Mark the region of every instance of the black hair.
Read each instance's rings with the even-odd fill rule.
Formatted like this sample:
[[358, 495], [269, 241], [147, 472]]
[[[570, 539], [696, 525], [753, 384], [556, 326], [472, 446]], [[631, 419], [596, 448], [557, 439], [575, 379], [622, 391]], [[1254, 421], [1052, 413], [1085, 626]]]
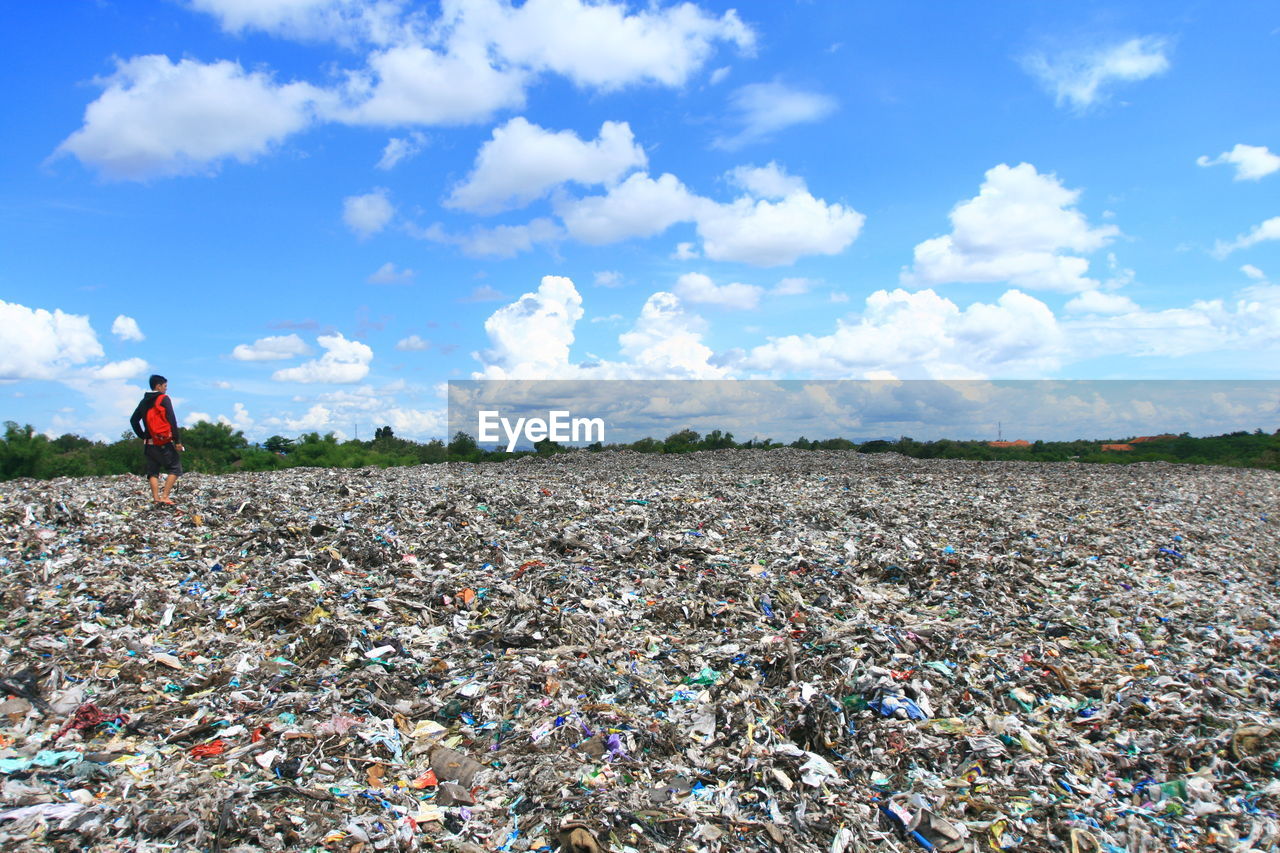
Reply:
[[167, 383], [167, 379], [159, 374], [154, 374], [150, 376], [149, 381], [150, 389], [155, 390], [162, 384]]

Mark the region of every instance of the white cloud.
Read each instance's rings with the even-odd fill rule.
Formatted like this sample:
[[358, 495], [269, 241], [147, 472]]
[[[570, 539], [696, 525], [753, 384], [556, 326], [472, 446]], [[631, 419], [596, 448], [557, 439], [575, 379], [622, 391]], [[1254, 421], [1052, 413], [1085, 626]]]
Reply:
[[571, 279], [549, 276], [543, 278], [538, 290], [496, 311], [484, 324], [491, 347], [474, 355], [484, 366], [474, 377], [494, 379], [592, 378], [609, 379], [632, 378], [716, 378], [728, 375], [724, 369], [710, 364], [714, 352], [702, 342], [703, 320], [685, 311], [679, 298], [670, 292], [656, 292], [649, 297], [632, 327], [618, 337], [622, 362], [593, 359], [579, 364], [570, 360], [575, 325], [583, 316], [581, 297]]
[[623, 277], [621, 273], [617, 271], [597, 271], [594, 276], [594, 282], [597, 287], [615, 288], [623, 286]]
[[689, 244], [679, 244], [674, 257], [684, 260], [702, 255], [713, 260], [736, 261], [762, 266], [785, 265], [807, 254], [835, 254], [845, 249], [858, 235], [865, 217], [851, 208], [816, 199], [775, 165], [732, 173], [755, 188], [773, 192], [789, 188], [790, 194], [776, 202], [745, 196], [725, 205], [692, 193], [674, 175], [664, 174], [656, 180], [643, 173], [635, 173], [603, 195], [558, 200], [557, 209], [571, 237], [596, 246], [632, 238], [653, 236], [680, 222], [694, 222], [703, 243], [700, 254]]
[[685, 311], [678, 297], [668, 292], [658, 292], [648, 297], [632, 329], [619, 336], [620, 353], [628, 360], [626, 364], [609, 367], [609, 371], [619, 378], [682, 378], [697, 379], [724, 378], [729, 375], [727, 369], [711, 364], [714, 352], [702, 342], [703, 320]]
[[1028, 56], [1023, 64], [1055, 97], [1058, 105], [1069, 104], [1077, 111], [1083, 111], [1106, 99], [1108, 89], [1116, 83], [1138, 81], [1163, 73], [1171, 66], [1167, 56], [1170, 44], [1163, 38], [1147, 36], [1101, 47], [1063, 52], [1054, 56], [1038, 53]]
[[323, 429], [331, 423], [331, 410], [321, 404], [315, 404], [309, 408], [307, 412], [297, 418], [285, 418], [284, 423], [288, 429], [297, 432], [318, 431]]
[[797, 193], [806, 192], [807, 188], [803, 179], [789, 174], [775, 162], [771, 161], [764, 167], [739, 166], [729, 172], [727, 176], [732, 183], [744, 189], [755, 197], [767, 199], [780, 199]]
[[778, 295], [799, 295], [807, 293], [812, 289], [814, 282], [809, 279], [801, 277], [789, 277], [781, 280], [771, 289], [771, 293]]
[[663, 174], [656, 181], [646, 174], [636, 173], [609, 190], [608, 194], [560, 202], [556, 209], [571, 237], [592, 245], [607, 244], [630, 238], [655, 236], [675, 223], [694, 219], [705, 201], [692, 193], [673, 174]]
[[1086, 277], [1089, 260], [1063, 251], [1088, 253], [1104, 246], [1120, 232], [1115, 225], [1091, 227], [1081, 212], [1074, 207], [1081, 191], [1065, 189], [1055, 175], [1038, 173], [1033, 165], [1024, 162], [1013, 168], [1003, 163], [987, 171], [979, 195], [957, 205], [951, 212], [952, 234], [927, 240], [915, 246], [915, 268], [902, 274], [904, 282], [934, 284], [953, 282], [1008, 282], [1022, 287], [1074, 292], [1096, 289], [1098, 282]]
[[113, 362], [84, 370], [86, 375], [94, 379], [106, 381], [129, 379], [146, 372], [150, 364], [144, 359], [135, 357], [121, 361]]
[[671, 256], [674, 260], [689, 260], [696, 259], [701, 257], [700, 253], [697, 251], [693, 242], [679, 242]]
[[576, 0], [528, 0], [518, 8], [496, 0], [449, 0], [445, 8], [466, 11], [466, 16], [484, 28], [501, 56], [511, 62], [539, 71], [546, 70], [561, 74], [581, 86], [610, 90], [643, 81], [680, 87], [709, 59], [717, 42], [731, 42], [744, 52], [754, 47], [754, 34], [731, 10], [716, 18], [689, 2], [664, 8], [655, 5], [630, 14], [625, 4]]
[[717, 85], [727, 78], [731, 72], [731, 68], [727, 66], [715, 68], [709, 77], [709, 84], [713, 86]]
[[425, 351], [429, 349], [431, 345], [429, 341], [423, 339], [419, 336], [415, 334], [404, 338], [398, 341], [395, 346], [395, 349], [401, 351]]
[[863, 214], [839, 204], [831, 204], [815, 198], [806, 191], [798, 191], [777, 202], [741, 198], [731, 204], [703, 207], [697, 222], [697, 231], [703, 241], [702, 253], [711, 260], [736, 261], [765, 267], [791, 264], [804, 255], [820, 254], [833, 255], [845, 250], [857, 237], [865, 220]]
[[111, 328], [112, 334], [116, 335], [120, 340], [139, 342], [145, 339], [135, 319], [125, 315], [118, 315], [115, 319]]
[[361, 238], [365, 239], [382, 230], [394, 216], [395, 210], [388, 197], [388, 191], [384, 188], [377, 188], [367, 194], [345, 197], [343, 207], [343, 218], [348, 227]]
[[409, 43], [395, 45], [370, 54], [367, 69], [349, 74], [344, 93], [347, 105], [331, 109], [327, 115], [345, 123], [380, 126], [415, 125], [461, 125], [486, 121], [498, 110], [519, 108], [524, 105], [527, 72], [513, 67], [494, 68], [484, 41], [465, 41], [455, 38], [445, 51], [437, 50], [425, 44]]
[[426, 135], [416, 131], [405, 137], [394, 137], [388, 140], [380, 158], [375, 167], [381, 170], [390, 170], [394, 168], [400, 163], [411, 158], [421, 151], [426, 142]]
[[1199, 157], [1196, 162], [1200, 166], [1204, 167], [1222, 164], [1234, 165], [1237, 170], [1233, 180], [1256, 180], [1280, 170], [1280, 157], [1270, 152], [1267, 147], [1237, 144], [1229, 151], [1223, 153], [1212, 159], [1206, 156]]
[[264, 0], [187, 0], [193, 9], [216, 16], [225, 31], [242, 34], [245, 30], [258, 30], [279, 36], [307, 41], [330, 40], [349, 44], [357, 40], [384, 41], [394, 33], [402, 3], [396, 0]]
[[839, 304], [842, 303], [847, 303], [851, 300], [849, 294], [839, 291], [832, 291], [829, 298], [831, 303]]
[[1065, 309], [1070, 313], [1082, 313], [1104, 315], [1114, 315], [1130, 313], [1139, 310], [1138, 305], [1130, 298], [1122, 295], [1094, 290], [1090, 290], [1079, 294], [1067, 303]]
[[812, 377], [862, 375], [869, 371], [888, 370], [896, 375], [938, 378], [971, 378], [993, 371], [1006, 375], [1041, 375], [1057, 366], [1063, 352], [1062, 335], [1052, 311], [1039, 300], [1013, 289], [1005, 293], [994, 304], [976, 303], [963, 309], [929, 289], [917, 292], [877, 290], [867, 298], [863, 315], [853, 321], [839, 320], [830, 335], [793, 335], [774, 338], [744, 355], [742, 366], [771, 373], [797, 373]]
[[477, 356], [485, 366], [480, 378], [495, 379], [534, 379], [561, 376], [569, 363], [569, 349], [574, 340], [574, 326], [583, 315], [582, 299], [570, 279], [556, 276], [544, 276], [536, 292], [523, 294], [520, 299], [495, 311], [483, 324], [491, 345]]
[[645, 152], [635, 141], [627, 122], [604, 121], [597, 140], [585, 142], [570, 130], [552, 132], [517, 116], [493, 130], [492, 137], [481, 147], [470, 175], [453, 190], [445, 206], [481, 213], [491, 213], [526, 205], [562, 183], [573, 182], [586, 186], [612, 183], [631, 169], [646, 166]]
[[1256, 280], [1264, 280], [1267, 276], [1262, 270], [1255, 266], [1250, 264], [1246, 264], [1240, 267], [1240, 271], [1250, 278]]
[[731, 120], [740, 127], [735, 133], [715, 139], [716, 147], [732, 150], [767, 139], [777, 132], [794, 125], [820, 121], [835, 111], [837, 104], [833, 98], [819, 93], [801, 91], [776, 82], [751, 84], [739, 88], [730, 97]]
[[157, 176], [211, 173], [227, 158], [247, 163], [268, 152], [286, 137], [310, 125], [316, 103], [327, 100], [323, 92], [306, 83], [277, 84], [267, 72], [247, 72], [237, 63], [224, 60], [205, 64], [187, 58], [174, 63], [162, 55], [146, 55], [120, 62], [114, 74], [96, 81], [105, 91], [85, 109], [83, 126], [61, 143], [55, 154], [69, 153], [109, 178], [139, 180]]
[[402, 437], [443, 437], [447, 429], [447, 412], [443, 410], [422, 410], [397, 407], [380, 411], [380, 419], [384, 424], [392, 427], [395, 434]]
[[1249, 233], [1239, 236], [1232, 242], [1217, 241], [1213, 253], [1216, 257], [1221, 258], [1237, 250], [1251, 247], [1261, 242], [1275, 240], [1280, 240], [1280, 215], [1269, 219], [1252, 228]]
[[284, 382], [319, 383], [354, 383], [364, 378], [369, 373], [369, 363], [373, 357], [373, 349], [361, 342], [347, 339], [340, 333], [318, 337], [317, 342], [325, 351], [321, 358], [306, 362], [295, 367], [278, 370], [271, 376], [274, 380]]
[[365, 280], [371, 284], [409, 284], [413, 279], [415, 274], [412, 269], [397, 269], [394, 263], [387, 262]]
[[308, 354], [310, 350], [306, 343], [295, 333], [283, 336], [273, 336], [261, 338], [250, 344], [241, 344], [236, 346], [231, 353], [231, 358], [242, 361], [260, 361], [283, 360], [302, 355]]
[[448, 233], [441, 224], [436, 223], [424, 229], [410, 229], [410, 233], [417, 238], [444, 244], [457, 245], [467, 256], [507, 258], [533, 249], [539, 245], [555, 243], [565, 236], [561, 228], [548, 218], [537, 218], [524, 225], [503, 225], [490, 228], [476, 227], [465, 233]]
[[0, 381], [27, 379], [53, 379], [75, 366], [103, 356], [104, 352], [87, 316], [63, 313], [59, 308], [51, 312], [0, 300], [0, 329], [4, 330], [4, 345], [0, 347]]
[[677, 281], [674, 291], [682, 300], [689, 303], [714, 305], [731, 309], [746, 310], [756, 309], [763, 291], [761, 287], [739, 283], [716, 285], [711, 278], [701, 273], [692, 272], [681, 275]]
[[216, 380], [211, 383], [216, 389], [229, 390], [235, 387], [231, 382], [223, 380]]
[[481, 285], [474, 288], [465, 298], [458, 300], [464, 302], [486, 302], [499, 301], [506, 298], [505, 294], [490, 285]]

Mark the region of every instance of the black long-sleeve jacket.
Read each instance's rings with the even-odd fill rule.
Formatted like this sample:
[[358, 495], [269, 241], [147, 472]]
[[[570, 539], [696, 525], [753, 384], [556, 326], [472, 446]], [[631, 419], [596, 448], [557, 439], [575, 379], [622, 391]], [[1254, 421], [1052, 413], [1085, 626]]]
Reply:
[[[130, 424], [137, 436], [144, 439], [149, 438], [145, 422], [146, 412], [154, 405], [156, 397], [162, 392], [154, 391], [149, 391], [144, 396], [135, 410], [130, 420]], [[166, 395], [162, 404], [171, 428], [174, 443], [180, 444], [179, 429], [171, 398]]]

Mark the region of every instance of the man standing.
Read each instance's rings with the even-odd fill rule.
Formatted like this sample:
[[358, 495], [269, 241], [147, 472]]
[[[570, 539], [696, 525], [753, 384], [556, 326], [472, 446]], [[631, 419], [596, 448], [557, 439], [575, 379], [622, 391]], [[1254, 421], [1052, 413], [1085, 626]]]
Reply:
[[[171, 400], [167, 394], [167, 379], [159, 375], [151, 375], [149, 382], [151, 391], [145, 394], [130, 419], [131, 426], [139, 438], [143, 439], [146, 470], [153, 498], [157, 503], [171, 505], [170, 492], [182, 472], [179, 451], [186, 450], [179, 440], [179, 429]], [[167, 474], [163, 487], [160, 487], [159, 477], [162, 470]]]

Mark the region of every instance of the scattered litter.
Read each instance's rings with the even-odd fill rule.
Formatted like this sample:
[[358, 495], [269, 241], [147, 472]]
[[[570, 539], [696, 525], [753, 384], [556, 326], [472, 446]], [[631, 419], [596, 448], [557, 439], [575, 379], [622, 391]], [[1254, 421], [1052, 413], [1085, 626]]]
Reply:
[[0, 846], [17, 849], [600, 851], [1100, 851], [1280, 850], [1280, 477], [1268, 471], [1158, 464], [1120, 466], [911, 460], [892, 454], [744, 450], [672, 456], [587, 452], [493, 464], [183, 477], [180, 516], [151, 507], [133, 477], [0, 484]]

